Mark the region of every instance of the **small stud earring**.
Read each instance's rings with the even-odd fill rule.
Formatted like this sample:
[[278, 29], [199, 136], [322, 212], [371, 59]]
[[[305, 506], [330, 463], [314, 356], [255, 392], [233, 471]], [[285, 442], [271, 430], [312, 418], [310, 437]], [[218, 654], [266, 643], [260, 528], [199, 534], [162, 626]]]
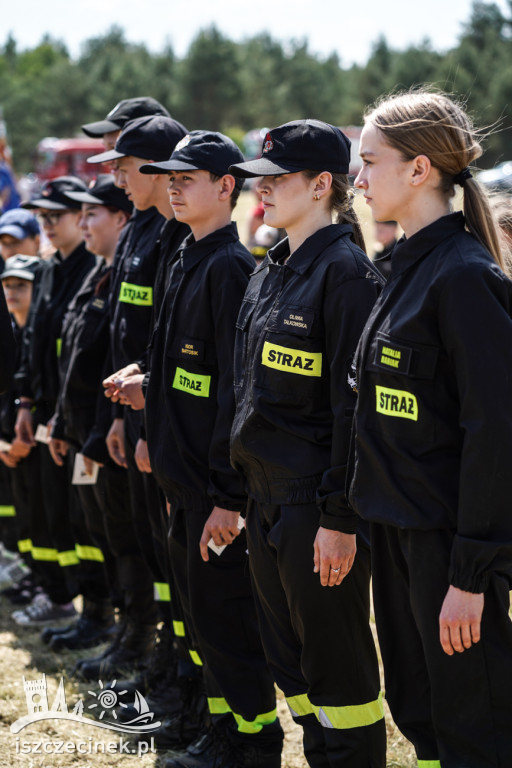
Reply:
[[319, 194], [315, 194], [313, 199], [317, 201], [320, 199], [320, 195]]

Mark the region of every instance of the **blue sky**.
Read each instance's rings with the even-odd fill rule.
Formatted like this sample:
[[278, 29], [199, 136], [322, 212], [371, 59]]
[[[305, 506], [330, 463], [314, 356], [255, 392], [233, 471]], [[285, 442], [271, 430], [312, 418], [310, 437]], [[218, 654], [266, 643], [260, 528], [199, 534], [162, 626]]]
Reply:
[[[259, 3], [242, 0], [149, 0], [142, 2], [138, 0], [58, 0], [25, 0], [25, 2], [9, 2], [3, 10], [0, 44], [11, 31], [21, 49], [34, 47], [46, 32], [65, 42], [72, 55], [77, 57], [82, 42], [91, 37], [102, 36], [112, 24], [121, 25], [129, 42], [142, 42], [155, 53], [170, 43], [178, 57], [184, 56], [190, 43], [200, 29], [214, 24], [230, 39], [239, 41], [265, 30], [279, 40], [307, 39], [311, 51], [325, 56], [334, 51], [338, 53], [343, 66], [365, 62], [370, 54], [372, 44], [383, 34], [392, 47], [400, 49], [419, 43], [429, 37], [435, 50], [444, 51], [455, 45], [463, 23], [470, 18], [472, 0], [430, 0], [425, 5], [403, 0], [292, 0], [269, 0]], [[504, 12], [507, 7], [506, 0], [494, 0]]]

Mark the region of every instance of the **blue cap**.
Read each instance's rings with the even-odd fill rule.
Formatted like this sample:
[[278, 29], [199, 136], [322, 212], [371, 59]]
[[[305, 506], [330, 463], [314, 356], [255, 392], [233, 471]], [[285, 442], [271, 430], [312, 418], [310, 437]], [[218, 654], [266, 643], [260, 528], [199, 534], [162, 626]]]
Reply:
[[39, 224], [34, 214], [29, 211], [22, 208], [16, 208], [8, 211], [0, 216], [0, 236], [6, 234], [20, 240], [40, 234], [40, 229]]

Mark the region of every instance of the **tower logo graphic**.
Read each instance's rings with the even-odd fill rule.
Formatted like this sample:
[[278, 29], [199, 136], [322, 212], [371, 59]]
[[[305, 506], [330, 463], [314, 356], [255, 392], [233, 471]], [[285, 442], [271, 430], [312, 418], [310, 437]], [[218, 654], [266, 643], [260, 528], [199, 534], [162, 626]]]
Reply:
[[49, 708], [46, 674], [41, 679], [27, 680], [23, 676], [23, 683], [27, 706], [27, 714], [14, 722], [9, 729], [16, 734], [28, 725], [41, 720], [52, 719], [70, 720], [81, 723], [124, 733], [141, 734], [151, 733], [160, 727], [161, 721], [153, 722], [154, 714], [150, 709], [144, 697], [137, 691], [132, 705], [136, 713], [135, 717], [126, 722], [119, 722], [116, 707], [126, 708], [130, 705], [120, 699], [127, 691], [116, 692], [116, 680], [106, 687], [99, 681], [99, 692], [88, 691], [93, 700], [92, 704], [86, 705], [81, 697], [75, 704], [71, 713], [68, 708], [63, 678], [62, 676], [51, 708]]

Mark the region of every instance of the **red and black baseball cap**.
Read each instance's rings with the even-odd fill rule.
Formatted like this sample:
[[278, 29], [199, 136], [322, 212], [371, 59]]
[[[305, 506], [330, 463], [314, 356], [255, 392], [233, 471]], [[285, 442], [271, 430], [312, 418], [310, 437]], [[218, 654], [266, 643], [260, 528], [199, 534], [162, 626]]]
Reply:
[[338, 127], [313, 119], [304, 119], [289, 122], [269, 131], [266, 135], [262, 147], [262, 156], [257, 159], [232, 165], [229, 170], [232, 175], [244, 178], [293, 173], [308, 170], [347, 174], [349, 170], [351, 142]]
[[136, 97], [128, 99], [122, 100], [109, 112], [104, 120], [90, 123], [81, 126], [83, 132], [87, 135], [93, 137], [100, 137], [108, 133], [122, 129], [128, 122], [139, 117], [151, 115], [158, 115], [170, 117], [168, 110], [159, 102], [151, 97]]
[[99, 163], [108, 162], [126, 156], [132, 156], [154, 161], [160, 161], [168, 158], [179, 141], [187, 132], [183, 125], [170, 117], [153, 115], [141, 117], [131, 121], [125, 125], [116, 141], [114, 149], [87, 158], [87, 163]]

